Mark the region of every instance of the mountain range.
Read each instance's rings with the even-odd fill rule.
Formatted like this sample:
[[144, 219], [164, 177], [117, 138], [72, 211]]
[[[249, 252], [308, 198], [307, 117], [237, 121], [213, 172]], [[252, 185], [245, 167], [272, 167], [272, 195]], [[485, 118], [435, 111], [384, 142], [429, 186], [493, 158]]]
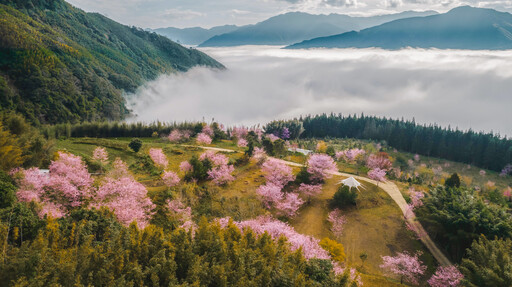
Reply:
[[451, 10], [443, 14], [395, 20], [384, 24], [359, 31], [353, 31], [331, 36], [312, 39], [288, 46], [289, 49], [312, 48], [359, 48], [378, 47], [386, 49], [398, 49], [407, 47], [420, 48], [461, 49], [480, 50], [484, 49], [493, 50], [512, 49], [512, 14], [491, 9], [475, 8], [467, 6], [462, 6]]
[[185, 28], [177, 28], [171, 27], [154, 29], [148, 29], [148, 30], [167, 37], [173, 41], [186, 45], [198, 45], [215, 36], [231, 32], [236, 30], [240, 27], [233, 25], [226, 25], [222, 26], [218, 26], [208, 29], [203, 28], [199, 27]]
[[62, 0], [2, 0], [0, 6], [0, 110], [18, 111], [35, 124], [121, 119], [130, 112], [126, 107], [123, 93], [132, 92], [146, 81], [154, 79], [163, 73], [169, 73], [185, 71], [196, 65], [224, 68], [221, 64], [200, 51], [185, 48], [165, 37], [138, 28], [125, 26], [96, 13], [87, 13], [74, 7]]
[[344, 32], [363, 29], [398, 19], [412, 17], [433, 15], [438, 13], [434, 11], [417, 12], [410, 11], [400, 13], [367, 17], [353, 17], [339, 14], [317, 15], [299, 12], [292, 12], [275, 16], [254, 25], [243, 26], [231, 32], [215, 36], [207, 40], [198, 46], [202, 47], [236, 46], [243, 45], [288, 45], [312, 38], [339, 34]]

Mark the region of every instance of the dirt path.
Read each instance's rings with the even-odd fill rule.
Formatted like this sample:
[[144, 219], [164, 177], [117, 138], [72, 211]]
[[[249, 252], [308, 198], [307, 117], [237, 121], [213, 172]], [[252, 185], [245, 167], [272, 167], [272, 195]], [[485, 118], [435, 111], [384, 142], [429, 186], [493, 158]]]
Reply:
[[[408, 205], [399, 189], [391, 180], [383, 183], [364, 177], [346, 173], [332, 172], [331, 175], [346, 177], [353, 177], [358, 180], [365, 181], [377, 185], [381, 188], [394, 200], [401, 210], [404, 215], [405, 220], [421, 235], [419, 238], [437, 260], [440, 265], [445, 266], [449, 266], [453, 264], [450, 261], [441, 251], [429, 236], [419, 221], [416, 220], [416, 217], [409, 212]], [[197, 147], [208, 150], [227, 152], [238, 152], [233, 150], [220, 148], [186, 145], [182, 145], [186, 147]], [[278, 160], [290, 166], [298, 167], [302, 167], [305, 165], [280, 159], [279, 159]]]
[[[437, 246], [431, 239], [419, 221], [416, 220], [416, 217], [409, 212], [408, 205], [404, 198], [399, 189], [393, 182], [389, 181], [382, 183], [368, 178], [346, 173], [334, 172], [330, 174], [345, 177], [353, 177], [358, 180], [365, 181], [377, 185], [385, 191], [397, 204], [401, 210], [404, 215], [405, 220], [414, 227], [418, 234], [421, 234], [420, 239], [429, 250], [439, 263], [440, 265], [445, 266], [449, 266], [453, 264], [450, 261], [441, 251]], [[302, 167], [304, 165], [296, 163], [283, 160], [279, 160], [282, 162], [290, 166]]]

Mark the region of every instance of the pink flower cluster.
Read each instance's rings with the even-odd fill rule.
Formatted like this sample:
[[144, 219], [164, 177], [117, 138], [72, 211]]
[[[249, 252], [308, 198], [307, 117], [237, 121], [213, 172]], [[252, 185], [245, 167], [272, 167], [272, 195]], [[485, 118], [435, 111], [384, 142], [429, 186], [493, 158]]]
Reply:
[[409, 282], [413, 284], [418, 284], [418, 280], [421, 275], [423, 275], [427, 268], [426, 266], [422, 265], [422, 263], [419, 259], [419, 254], [411, 255], [406, 251], [402, 253], [398, 253], [395, 257], [389, 256], [382, 256], [383, 263], [380, 267], [388, 270], [394, 274], [399, 276]]
[[297, 211], [304, 202], [296, 193], [285, 193], [281, 191], [289, 182], [294, 180], [294, 176], [292, 173], [292, 169], [284, 163], [279, 160], [271, 158], [263, 163], [262, 170], [266, 180], [266, 184], [259, 187], [256, 192], [261, 196], [263, 202], [267, 208], [276, 208], [278, 214], [290, 217], [295, 216]]
[[292, 172], [292, 168], [287, 165], [279, 160], [274, 158], [270, 158], [263, 163], [262, 167], [262, 171], [265, 177], [267, 184], [272, 184], [277, 186], [281, 188], [285, 186], [289, 182], [294, 180], [295, 178]]
[[323, 181], [326, 178], [331, 178], [332, 174], [338, 171], [336, 164], [332, 158], [328, 155], [324, 154], [314, 154], [309, 157], [307, 166], [307, 171], [312, 175], [312, 179], [319, 181]]
[[200, 144], [206, 145], [211, 144], [212, 140], [210, 136], [205, 133], [199, 133], [197, 136], [197, 143]]
[[237, 143], [238, 147], [247, 147], [248, 145], [248, 141], [242, 138], [238, 139]]
[[251, 228], [256, 234], [260, 235], [266, 232], [275, 240], [277, 240], [282, 236], [286, 237], [290, 245], [290, 249], [294, 251], [301, 248], [306, 259], [316, 258], [321, 259], [331, 259], [327, 251], [326, 251], [320, 247], [318, 239], [298, 233], [292, 227], [285, 223], [267, 216], [262, 216], [255, 219], [235, 223], [240, 229]]
[[208, 135], [209, 137], [213, 137], [214, 136], [214, 132], [212, 127], [211, 126], [206, 124], [207, 125], [204, 125], [202, 129], [202, 133]]
[[180, 170], [184, 172], [189, 172], [193, 170], [193, 168], [191, 164], [188, 161], [184, 161], [180, 163]]
[[187, 130], [182, 131], [178, 129], [175, 129], [169, 134], [168, 139], [171, 142], [180, 142], [181, 140], [185, 140], [190, 138], [191, 134], [191, 131]]
[[170, 171], [166, 171], [162, 174], [162, 178], [165, 184], [169, 187], [173, 187], [177, 185], [180, 181], [180, 179], [178, 175], [174, 172]]
[[379, 168], [377, 168], [370, 170], [368, 173], [368, 177], [373, 180], [380, 182], [382, 182], [386, 181], [386, 171]]
[[378, 153], [380, 154], [374, 154], [370, 155], [367, 159], [367, 167], [370, 169], [375, 169], [379, 168], [379, 169], [387, 171], [388, 170], [392, 167], [392, 164], [387, 154], [383, 153]]
[[241, 126], [237, 127], [233, 127], [231, 131], [231, 135], [233, 139], [238, 139], [238, 140], [246, 138], [246, 135], [247, 137], [249, 131], [248, 128]]
[[127, 225], [136, 220], [140, 228], [146, 226], [151, 215], [151, 210], [154, 206], [148, 197], [146, 188], [135, 180], [129, 172], [126, 164], [117, 158], [113, 165], [113, 169], [108, 172], [101, 185], [97, 188], [92, 185], [93, 181], [85, 165], [80, 157], [65, 153], [59, 152], [59, 158], [51, 163], [49, 173], [44, 175], [38, 168], [22, 170], [23, 176], [19, 181], [19, 188], [17, 196], [20, 201], [35, 201], [41, 205], [40, 217], [49, 214], [55, 217], [61, 217], [71, 210], [90, 202], [92, 207], [98, 207], [105, 206], [113, 211], [120, 222]]
[[151, 148], [149, 151], [149, 154], [151, 158], [155, 165], [156, 166], [161, 169], [166, 169], [169, 163], [168, 162], [167, 156], [163, 153], [162, 149], [155, 148]]
[[255, 147], [254, 149], [252, 158], [259, 162], [265, 160], [266, 156], [266, 154], [263, 148]]
[[451, 266], [445, 267], [439, 266], [434, 275], [427, 281], [430, 286], [435, 287], [455, 287], [459, 286], [464, 276], [455, 266]]
[[108, 154], [105, 148], [99, 147], [97, 147], [93, 152], [93, 154], [92, 159], [104, 165], [108, 162]]
[[503, 195], [503, 196], [510, 200], [512, 197], [512, 188], [509, 186], [504, 190]]
[[364, 155], [366, 150], [355, 148], [353, 149], [352, 149], [341, 151], [336, 153], [336, 157], [338, 161], [339, 160], [342, 158], [346, 161], [348, 162], [352, 162], [358, 158], [358, 157]]
[[337, 237], [341, 237], [343, 233], [343, 226], [346, 222], [345, 216], [343, 216], [341, 210], [337, 209], [335, 209], [328, 214], [328, 218], [327, 219], [331, 224], [331, 232]]
[[185, 207], [185, 206], [180, 200], [176, 199], [174, 200], [166, 202], [169, 209], [178, 220], [181, 224], [180, 228], [183, 228], [188, 231], [192, 230], [193, 233], [196, 228], [196, 224], [192, 221], [192, 211], [190, 207]]
[[208, 159], [212, 163], [213, 167], [208, 173], [209, 177], [215, 184], [220, 185], [227, 184], [235, 179], [232, 174], [234, 171], [234, 167], [228, 164], [229, 160], [227, 156], [213, 151], [207, 151], [198, 158], [202, 160]]
[[424, 197], [424, 193], [420, 191], [416, 191], [415, 189], [411, 187], [409, 190], [409, 194], [411, 199], [411, 203], [409, 205], [409, 209], [413, 210], [418, 207], [423, 205], [423, 201], [422, 200]]

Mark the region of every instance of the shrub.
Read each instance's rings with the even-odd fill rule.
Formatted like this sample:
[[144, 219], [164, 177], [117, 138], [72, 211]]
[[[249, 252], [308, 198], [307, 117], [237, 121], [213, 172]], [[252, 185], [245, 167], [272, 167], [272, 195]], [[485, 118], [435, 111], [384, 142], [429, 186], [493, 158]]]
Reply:
[[326, 238], [322, 239], [319, 244], [324, 250], [328, 251], [333, 260], [334, 260], [340, 263], [344, 262], [346, 257], [344, 250], [344, 246], [342, 244], [330, 239], [326, 237]]
[[461, 183], [460, 178], [457, 173], [453, 173], [445, 182], [445, 186], [447, 187], [454, 188], [459, 188]]
[[142, 146], [142, 141], [140, 139], [136, 138], [134, 140], [133, 138], [129, 144], [130, 149], [137, 153], [141, 148]]
[[336, 192], [331, 200], [331, 204], [332, 208], [343, 208], [350, 205], [356, 205], [356, 200], [358, 196], [357, 190], [356, 189], [352, 189], [347, 186], [340, 186], [337, 192]]

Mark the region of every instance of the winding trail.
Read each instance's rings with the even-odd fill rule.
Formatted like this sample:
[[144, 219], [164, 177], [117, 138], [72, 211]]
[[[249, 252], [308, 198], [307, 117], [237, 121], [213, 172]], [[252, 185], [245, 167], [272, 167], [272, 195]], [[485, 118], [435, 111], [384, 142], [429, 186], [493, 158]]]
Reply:
[[[451, 266], [452, 264], [448, 258], [446, 257], [429, 236], [419, 221], [415, 217], [414, 213], [410, 212], [408, 205], [396, 184], [395, 185], [392, 181], [380, 182], [364, 177], [346, 173], [335, 172], [331, 172], [332, 175], [344, 177], [353, 177], [358, 180], [365, 181], [377, 185], [381, 188], [392, 198], [402, 211], [404, 218], [415, 230], [418, 235], [419, 233], [419, 238], [428, 249], [441, 266]], [[229, 149], [210, 147], [184, 145], [182, 146], [200, 148], [210, 150], [233, 153], [237, 151]], [[293, 162], [280, 159], [276, 159], [287, 165], [297, 167], [303, 167], [303, 164]]]

